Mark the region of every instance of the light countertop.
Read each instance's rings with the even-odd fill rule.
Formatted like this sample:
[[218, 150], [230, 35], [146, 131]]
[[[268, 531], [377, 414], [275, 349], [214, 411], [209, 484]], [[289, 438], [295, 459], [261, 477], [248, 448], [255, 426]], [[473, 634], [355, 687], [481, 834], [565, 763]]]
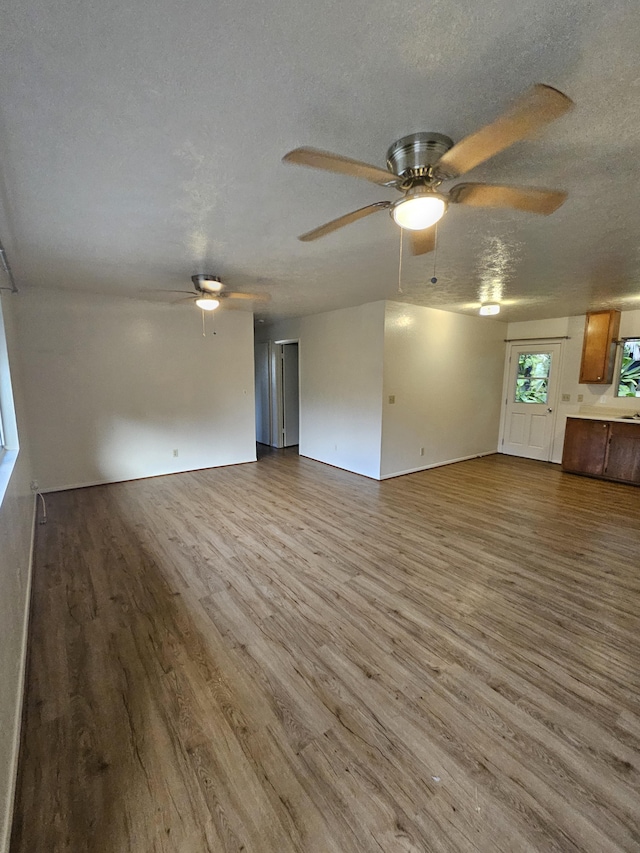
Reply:
[[568, 415], [567, 417], [581, 419], [593, 420], [609, 422], [614, 422], [640, 425], [640, 418], [636, 417], [626, 417], [601, 415], [576, 413]]

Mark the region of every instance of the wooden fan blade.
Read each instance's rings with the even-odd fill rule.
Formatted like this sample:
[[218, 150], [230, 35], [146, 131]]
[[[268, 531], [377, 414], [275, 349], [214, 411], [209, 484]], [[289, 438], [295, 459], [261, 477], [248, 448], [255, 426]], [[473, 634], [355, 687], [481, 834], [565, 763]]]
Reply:
[[435, 249], [436, 241], [436, 229], [433, 225], [432, 227], [418, 231], [410, 231], [411, 245], [412, 254], [417, 255], [425, 254], [431, 252]]
[[156, 293], [162, 293], [187, 294], [195, 297], [194, 291], [175, 290], [159, 289], [153, 289], [145, 292]]
[[543, 84], [536, 84], [509, 109], [495, 121], [461, 140], [442, 156], [436, 165], [437, 172], [444, 177], [455, 177], [464, 173], [520, 140], [529, 137], [571, 109], [574, 105], [571, 99], [558, 90]]
[[317, 149], [308, 147], [300, 147], [286, 154], [283, 158], [283, 162], [296, 164], [361, 178], [382, 186], [393, 186], [399, 182], [399, 178], [387, 170], [382, 169], [369, 164]]
[[216, 294], [216, 298], [227, 298], [231, 299], [248, 300], [262, 302], [266, 302], [270, 301], [270, 294], [264, 293], [258, 294], [252, 293], [223, 291], [222, 293]]
[[454, 186], [450, 192], [450, 201], [478, 207], [510, 208], [543, 215], [550, 215], [563, 204], [567, 197], [567, 193], [563, 191], [528, 187], [518, 187], [478, 183], [464, 183]]
[[306, 242], [314, 240], [326, 235], [340, 228], [378, 211], [378, 210], [387, 209], [391, 206], [391, 202], [377, 202], [337, 218], [321, 226], [298, 237], [299, 240]]

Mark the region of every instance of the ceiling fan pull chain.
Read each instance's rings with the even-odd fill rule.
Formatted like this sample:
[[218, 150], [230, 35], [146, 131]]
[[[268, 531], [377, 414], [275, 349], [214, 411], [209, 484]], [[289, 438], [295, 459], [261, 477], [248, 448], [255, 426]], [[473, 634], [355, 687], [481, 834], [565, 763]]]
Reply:
[[402, 268], [403, 244], [403, 234], [404, 230], [401, 226], [400, 230], [399, 255], [398, 282], [398, 293], [402, 294], [403, 292], [401, 284]]
[[206, 337], [205, 317], [205, 313], [204, 309], [201, 309], [202, 319], [202, 337]]
[[436, 269], [437, 256], [438, 240], [438, 225], [436, 222], [435, 227], [434, 252], [434, 258], [433, 275], [431, 279], [432, 284], [437, 284]]

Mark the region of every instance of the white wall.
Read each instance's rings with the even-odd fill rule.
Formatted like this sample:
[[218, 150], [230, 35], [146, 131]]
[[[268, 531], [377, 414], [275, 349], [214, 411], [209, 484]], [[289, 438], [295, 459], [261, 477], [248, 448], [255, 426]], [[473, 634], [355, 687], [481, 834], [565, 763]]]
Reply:
[[[472, 317], [418, 306], [387, 302], [385, 318], [384, 386], [381, 477], [386, 477], [487, 453], [497, 451], [506, 330], [506, 324], [489, 318]], [[394, 403], [389, 402], [390, 395], [396, 398]], [[423, 446], [424, 456], [419, 455]]]
[[[422, 307], [389, 302], [380, 302], [279, 323], [257, 330], [257, 340], [300, 340], [301, 417], [300, 454], [375, 478], [383, 478], [497, 450], [506, 324], [490, 319], [470, 317]], [[388, 396], [395, 395], [395, 404], [389, 404]]]
[[[563, 356], [559, 394], [559, 400], [551, 461], [561, 463], [564, 438], [567, 415], [578, 413], [583, 407], [626, 410], [634, 413], [640, 410], [640, 401], [635, 398], [616, 398], [617, 380], [621, 352], [618, 348], [614, 373], [614, 382], [610, 385], [582, 385], [578, 383], [585, 324], [585, 315], [534, 321], [528, 321], [508, 324], [507, 338], [527, 338], [561, 336], [568, 335], [569, 339], [563, 341]], [[621, 312], [620, 337], [640, 336], [640, 310]], [[569, 395], [569, 402], [562, 402], [562, 395]], [[582, 401], [578, 400], [578, 395], [582, 395]]]
[[373, 478], [380, 476], [382, 382], [383, 368], [384, 302], [376, 302], [353, 308], [339, 310], [279, 323], [258, 332], [260, 340], [299, 340], [300, 398], [300, 455]]
[[190, 305], [178, 306], [74, 293], [33, 290], [17, 295], [20, 347], [34, 474], [42, 489], [59, 489], [94, 483], [117, 481], [255, 460], [254, 370], [253, 363], [253, 314], [222, 310], [206, 322], [210, 330], [203, 338], [200, 312]]
[[[29, 599], [34, 499], [29, 487], [31, 474], [21, 401], [19, 367], [15, 353], [15, 336], [12, 309], [18, 296], [3, 294], [2, 301], [9, 355], [8, 361], [4, 347], [0, 341], [0, 377], [4, 399], [10, 381], [15, 401], [20, 447], [0, 508], [0, 852], [8, 851], [9, 834], [18, 754], [26, 646], [26, 631]], [[8, 445], [15, 448], [17, 438], [14, 424], [6, 423]], [[10, 380], [6, 365], [10, 366]]]

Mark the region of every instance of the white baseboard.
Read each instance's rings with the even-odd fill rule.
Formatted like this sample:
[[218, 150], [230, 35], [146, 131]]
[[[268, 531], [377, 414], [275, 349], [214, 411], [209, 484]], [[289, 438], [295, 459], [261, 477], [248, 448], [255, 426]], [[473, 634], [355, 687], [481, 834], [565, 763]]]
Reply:
[[9, 783], [5, 807], [4, 835], [0, 840], [0, 853], [8, 853], [13, 819], [22, 728], [22, 723], [28, 653], [28, 639], [32, 584], [36, 523], [37, 525], [37, 496], [34, 495], [32, 531], [27, 573], [27, 584], [25, 593], [25, 609], [23, 619], [22, 639], [21, 643], [22, 648], [15, 705], [16, 711], [14, 723], [13, 740], [9, 771]]
[[379, 480], [384, 480], [408, 474], [456, 463], [495, 454], [497, 450], [491, 450], [461, 457], [429, 464], [388, 474], [382, 475]]
[[57, 492], [104, 485], [127, 482], [186, 473], [223, 467], [229, 467], [237, 465], [247, 464], [258, 461], [257, 458], [231, 463], [224, 463], [214, 466], [210, 465], [187, 469], [146, 475], [138, 477], [133, 477], [118, 479], [106, 479], [47, 487], [40, 489], [41, 493], [48, 494]]

